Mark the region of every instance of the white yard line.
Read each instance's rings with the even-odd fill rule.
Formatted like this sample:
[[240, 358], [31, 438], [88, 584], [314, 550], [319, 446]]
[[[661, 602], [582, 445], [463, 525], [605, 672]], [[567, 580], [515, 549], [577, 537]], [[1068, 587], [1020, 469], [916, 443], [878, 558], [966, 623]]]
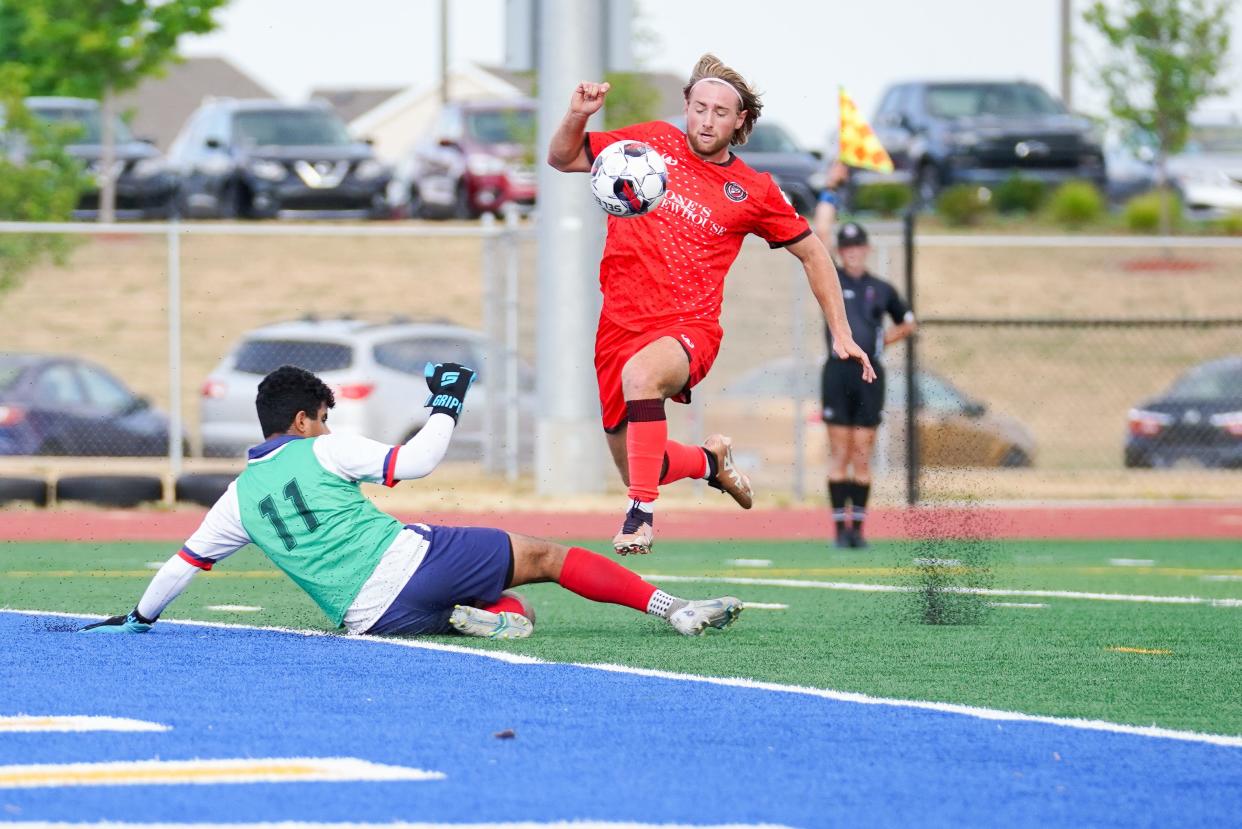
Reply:
[[[263, 631], [302, 636], [334, 636], [347, 641], [471, 655], [514, 664], [537, 665], [570, 665], [574, 667], [686, 682], [694, 682], [756, 690], [811, 696], [835, 701], [937, 711], [987, 720], [1041, 723], [1080, 730], [1099, 731], [1242, 748], [1242, 735], [1221, 735], [1161, 728], [1154, 726], [1135, 726], [1104, 721], [1042, 716], [949, 703], [877, 697], [864, 694], [735, 678], [711, 677], [608, 664], [548, 662], [537, 657], [415, 640], [368, 636], [344, 636], [332, 632], [185, 620], [166, 620], [159, 623], [254, 631]], [[0, 608], [0, 612], [26, 615], [94, 619], [105, 618], [98, 615]]]
[[1126, 567], [1150, 567], [1155, 565], [1155, 560], [1148, 559], [1109, 558], [1109, 564], [1113, 566]]
[[[1242, 607], [1242, 599], [1227, 598], [1218, 599], [1190, 596], [1161, 596], [1045, 590], [1021, 590], [988, 588], [944, 587], [937, 589], [949, 593], [994, 596], [1079, 599], [1087, 600], [1163, 604], [1204, 605], [1219, 607]], [[920, 592], [924, 589], [916, 586], [769, 578], [692, 576], [657, 574], [643, 574], [642, 578], [654, 582], [687, 583], [712, 583], [834, 590], [845, 591], [905, 593]]]
[[171, 730], [170, 726], [162, 724], [126, 718], [119, 718], [103, 716], [53, 715], [17, 715], [15, 716], [0, 716], [0, 734], [8, 733], [51, 732], [162, 732]]
[[204, 608], [211, 611], [224, 612], [250, 613], [262, 611], [262, 606], [236, 605], [213, 605], [207, 606]]
[[1042, 609], [1049, 606], [1044, 603], [1030, 603], [1008, 602], [988, 602], [989, 606], [1001, 608], [1015, 608]]
[[768, 559], [746, 559], [730, 559], [725, 561], [725, 565], [742, 568], [766, 568], [772, 566], [773, 561]]
[[783, 610], [788, 609], [788, 605], [779, 603], [744, 602], [744, 609], [750, 609], [773, 610]]

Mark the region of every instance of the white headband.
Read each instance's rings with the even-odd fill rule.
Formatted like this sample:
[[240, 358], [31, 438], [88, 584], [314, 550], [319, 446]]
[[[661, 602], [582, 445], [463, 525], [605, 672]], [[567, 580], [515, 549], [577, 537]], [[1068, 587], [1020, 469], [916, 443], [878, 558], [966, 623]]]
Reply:
[[700, 83], [705, 82], [710, 82], [724, 85], [737, 95], [740, 109], [746, 108], [740, 91], [733, 85], [727, 81], [714, 77], [708, 76], [702, 78], [694, 83], [691, 88], [692, 89]]

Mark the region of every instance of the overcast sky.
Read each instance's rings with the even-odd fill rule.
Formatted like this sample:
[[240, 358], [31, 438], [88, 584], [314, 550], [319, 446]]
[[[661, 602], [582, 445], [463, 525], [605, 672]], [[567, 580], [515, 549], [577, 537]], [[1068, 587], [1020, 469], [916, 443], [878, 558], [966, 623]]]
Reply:
[[[824, 0], [799, 2], [795, 0], [717, 0], [711, 4], [664, 0], [636, 0], [644, 25], [659, 36], [659, 49], [647, 58], [645, 68], [687, 74], [701, 52], [713, 51], [765, 91], [765, 116], [786, 124], [803, 144], [817, 148], [836, 124], [835, 87], [843, 85], [869, 117], [885, 84], [905, 78], [1021, 78], [1039, 82], [1055, 94], [1058, 90], [1058, 0], [1012, 3], [993, 0]], [[282, 97], [301, 101], [313, 87], [381, 86], [437, 83], [439, 0], [234, 0], [220, 15], [221, 28], [210, 35], [183, 40], [184, 54], [224, 56]], [[450, 60], [500, 65], [504, 58], [504, 0], [450, 0]], [[1103, 104], [1083, 71], [1075, 84], [1075, 108], [1099, 111]], [[1229, 80], [1242, 78], [1242, 36], [1235, 39]], [[1242, 109], [1242, 92], [1235, 92], [1233, 98], [1213, 105]], [[1234, 11], [1235, 30], [1242, 33], [1242, 3]], [[1079, 14], [1087, 2], [1074, 0]]]

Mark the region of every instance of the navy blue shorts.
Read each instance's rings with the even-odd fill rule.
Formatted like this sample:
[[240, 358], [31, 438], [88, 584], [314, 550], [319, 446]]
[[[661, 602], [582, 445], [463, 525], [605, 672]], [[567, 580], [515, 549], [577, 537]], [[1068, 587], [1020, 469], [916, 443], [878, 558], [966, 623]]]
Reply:
[[[423, 561], [392, 604], [367, 634], [441, 634], [453, 631], [448, 620], [455, 605], [484, 606], [496, 602], [512, 577], [513, 557], [510, 538], [506, 532], [489, 528], [465, 528], [430, 525], [429, 548]], [[423, 526], [409, 524], [408, 528], [427, 536]]]

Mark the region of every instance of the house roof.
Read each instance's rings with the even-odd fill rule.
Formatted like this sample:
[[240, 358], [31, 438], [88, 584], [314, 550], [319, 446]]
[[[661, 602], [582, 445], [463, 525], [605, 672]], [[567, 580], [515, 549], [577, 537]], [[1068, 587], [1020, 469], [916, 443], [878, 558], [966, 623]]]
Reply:
[[120, 112], [133, 111], [131, 126], [135, 135], [153, 139], [162, 151], [167, 149], [187, 119], [206, 97], [265, 98], [275, 97], [270, 91], [224, 59], [212, 57], [195, 57], [169, 66], [164, 77], [148, 78], [135, 89], [118, 96], [117, 107]]
[[382, 87], [378, 88], [328, 88], [312, 90], [310, 97], [323, 99], [328, 102], [344, 121], [350, 122], [373, 109], [395, 95], [404, 91], [405, 87]]

